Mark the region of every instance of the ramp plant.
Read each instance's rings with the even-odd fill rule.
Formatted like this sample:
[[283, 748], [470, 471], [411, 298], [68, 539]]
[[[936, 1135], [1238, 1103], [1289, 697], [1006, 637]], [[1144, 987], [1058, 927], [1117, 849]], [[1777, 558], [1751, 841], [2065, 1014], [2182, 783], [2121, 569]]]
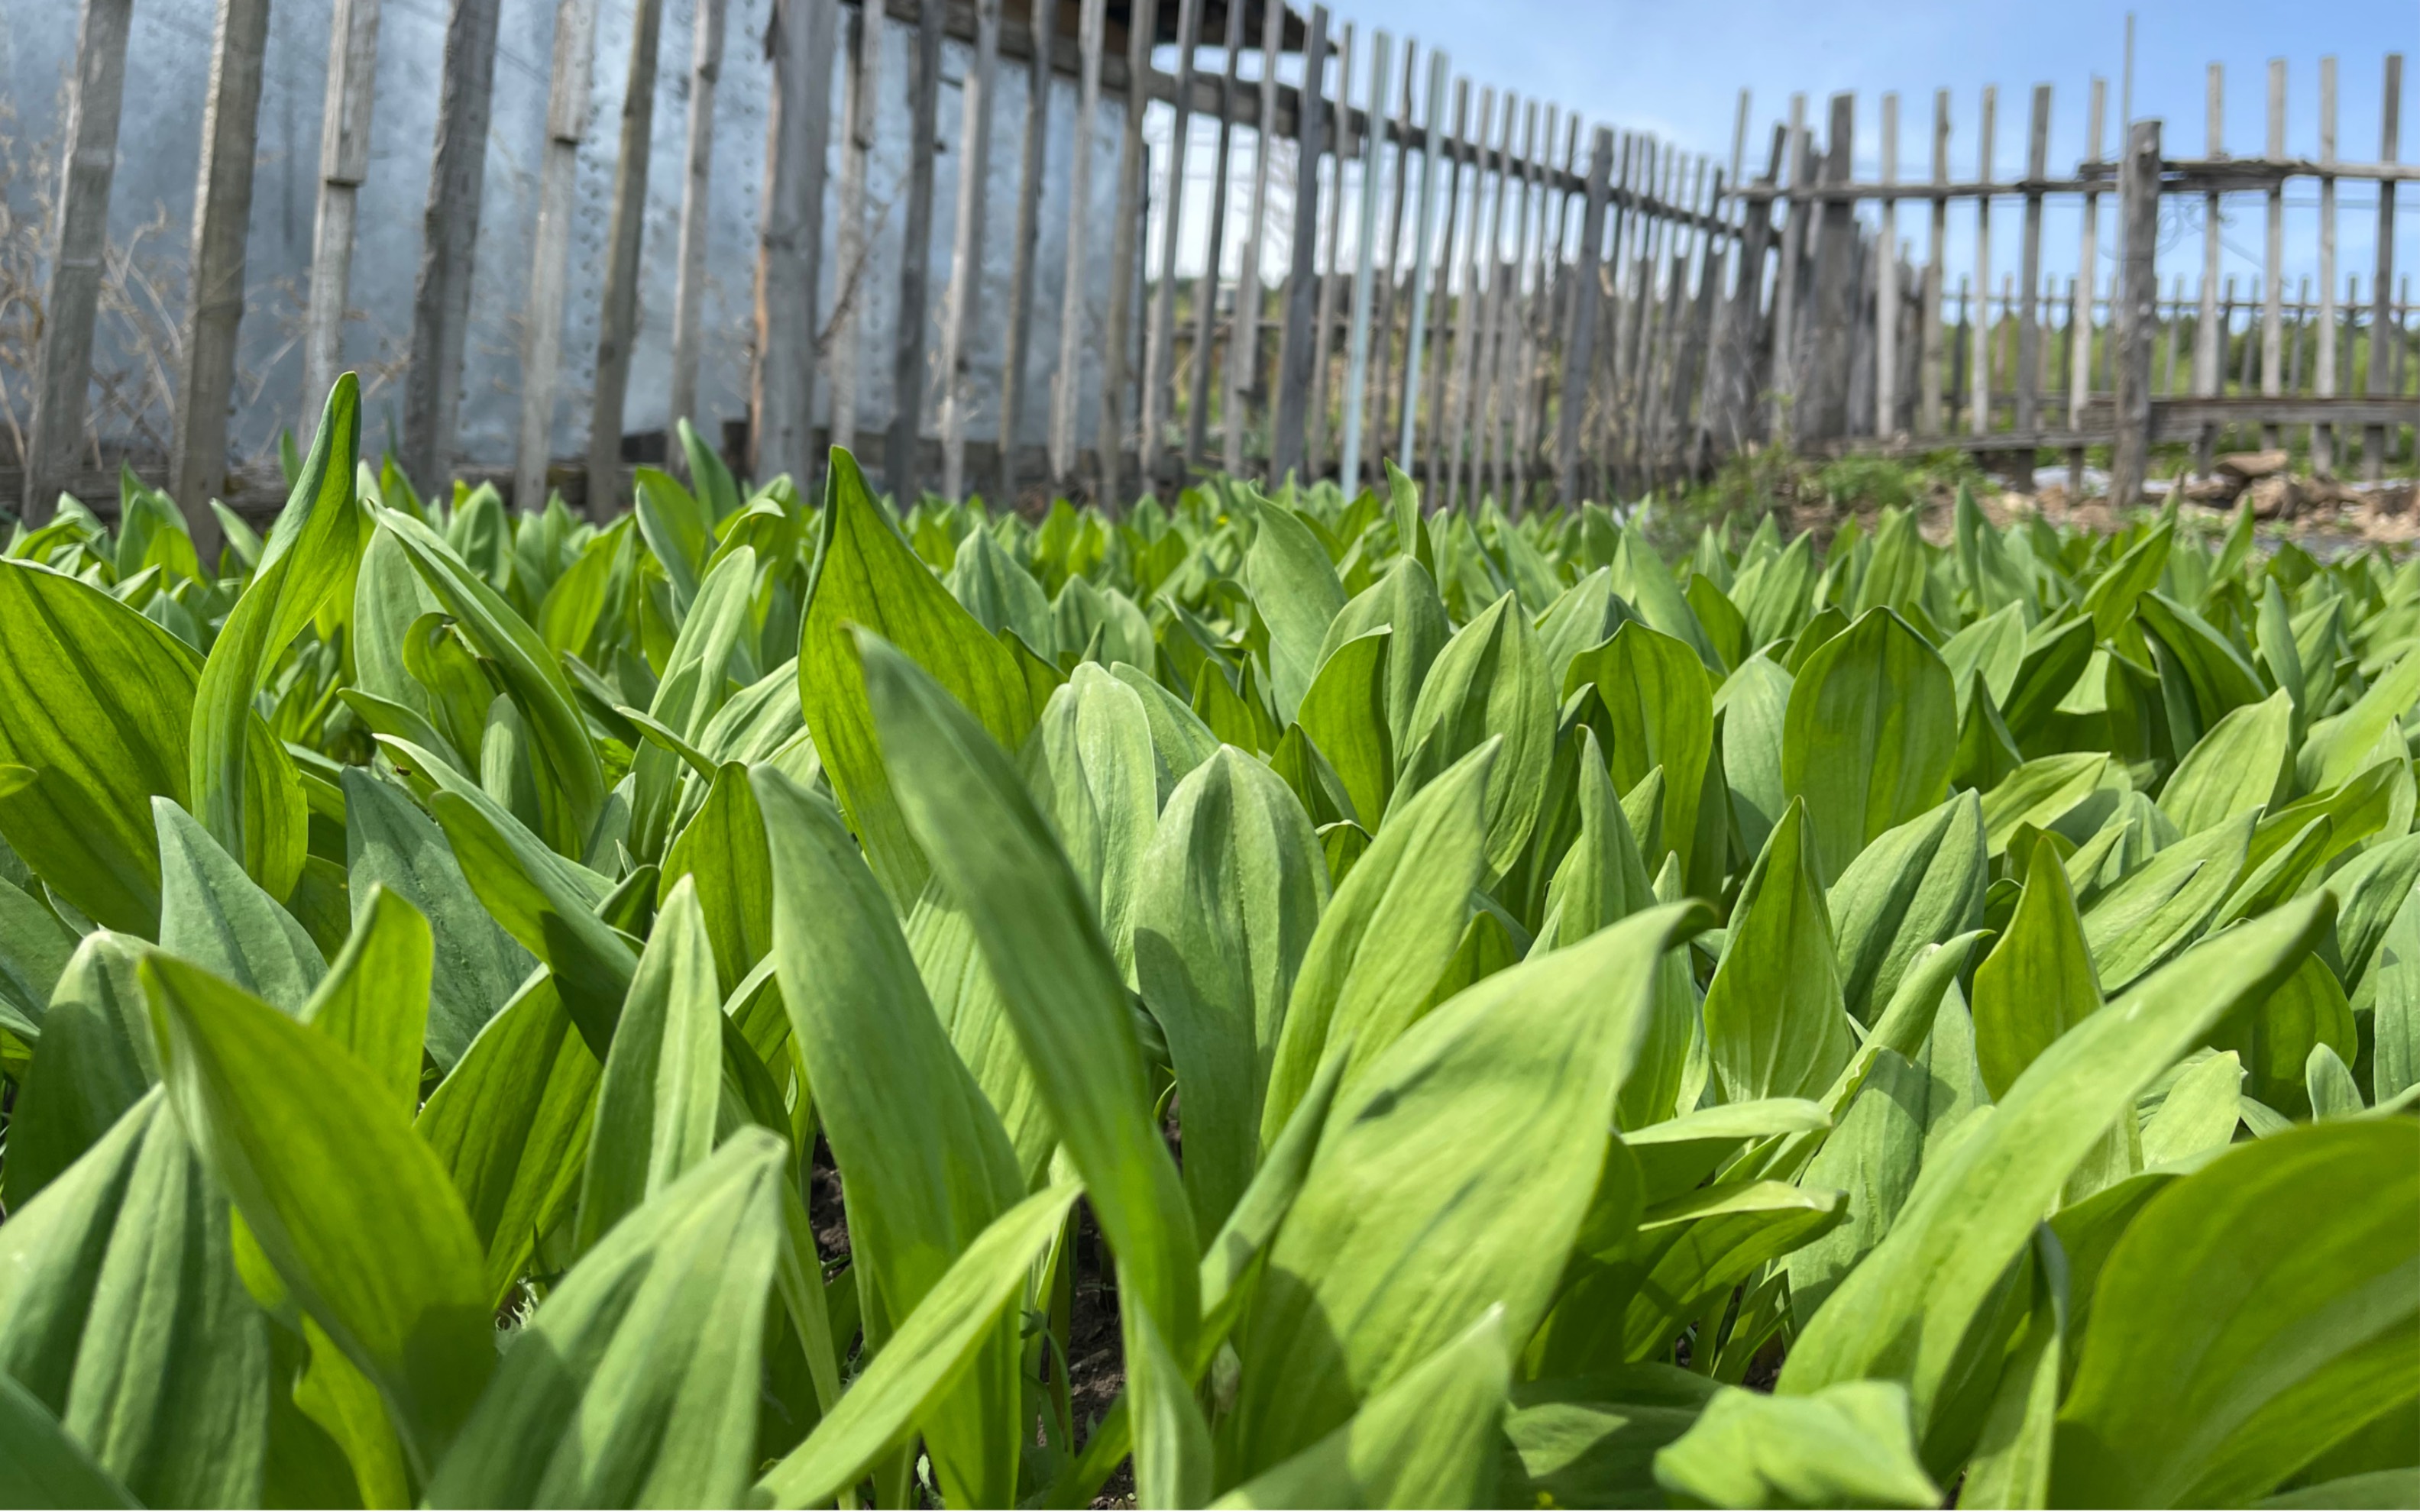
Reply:
[[[817, 498], [783, 477], [744, 485], [686, 433], [690, 482], [642, 469], [633, 515], [599, 525], [366, 463], [348, 378], [265, 537], [228, 513], [210, 561], [169, 502], [127, 476], [114, 526], [74, 501], [0, 557], [0, 1503], [28, 1505], [1083, 1505], [1107, 1489], [1148, 1505], [2322, 1505], [2420, 1501], [2420, 850], [2411, 736], [2420, 692], [2420, 562], [2308, 551], [2162, 514], [2104, 536], [1990, 517], [1962, 494], [1932, 540], [1906, 512], [1787, 540], [1770, 517], [1673, 541], [1656, 509], [1429, 515], [1403, 475], [1362, 496], [1217, 480], [1121, 513], [877, 499], [843, 452]], [[1079, 1309], [1114, 1343], [1079, 1355]]]

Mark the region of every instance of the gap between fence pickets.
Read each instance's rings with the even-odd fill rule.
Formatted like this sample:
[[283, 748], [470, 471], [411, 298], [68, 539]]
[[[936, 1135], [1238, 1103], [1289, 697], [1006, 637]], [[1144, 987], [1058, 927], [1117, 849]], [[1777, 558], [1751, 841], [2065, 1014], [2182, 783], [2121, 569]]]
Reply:
[[[1106, 319], [1089, 299], [1093, 153], [1072, 157], [1046, 455], [1052, 486], [1114, 501], [1130, 447], [1153, 486], [1171, 426], [1181, 419], [1182, 462], [1207, 462], [1215, 417], [1228, 471], [1326, 471], [1333, 337], [1345, 333], [1338, 464], [1348, 482], [1390, 449], [1450, 505], [1525, 491], [1550, 424], [1554, 487], [1565, 499], [1699, 474], [1729, 449], [1782, 438], [1820, 451], [1866, 441], [2017, 451], [2064, 443], [2080, 483], [2081, 448], [2188, 422], [2204, 470], [2223, 425], [2255, 424], [2264, 443], [2308, 424], [2314, 463], [2331, 469], [2356, 433], [2365, 474], [2381, 472], [2406, 426], [2404, 305], [2395, 297], [2401, 55], [2385, 57], [2380, 147], [2375, 162], [2347, 163], [2336, 145], [2336, 61], [2321, 60], [2319, 156], [2288, 157], [2288, 74], [2267, 69], [2267, 132], [2257, 158], [2229, 158], [2222, 133], [2224, 75], [2207, 72], [2202, 156], [2145, 162], [2130, 136], [2118, 163], [2101, 151], [2103, 86], [2094, 80], [2086, 153], [2071, 173], [2049, 166], [2053, 90], [2034, 87], [2021, 177], [2003, 180], [1993, 161], [1995, 88], [1981, 93], [1972, 178], [1949, 173], [1950, 108], [1937, 94], [1930, 183], [1902, 183], [1897, 171], [1897, 96], [1885, 96], [1885, 146], [1878, 182], [1855, 181], [1856, 98], [1830, 100], [1822, 151], [1796, 96], [1780, 137], [1787, 170], [1745, 183], [1671, 147], [1594, 127], [1581, 164], [1575, 117], [1553, 162], [1554, 117], [1513, 156], [1514, 99], [1454, 80], [1449, 129], [1444, 55], [1432, 50], [1423, 91], [1416, 43], [1405, 47], [1399, 92], [1389, 55], [1374, 58], [1358, 105], [1351, 27], [1328, 69], [1328, 14], [1315, 7], [1302, 39], [1310, 58], [1298, 83], [1278, 77], [1296, 16], [1265, 7], [1247, 36], [1247, 7], [1223, 15], [1223, 69], [1202, 79], [1190, 45], [1204, 0], [1175, 6], [1180, 55], [1172, 73], [1150, 66], [1156, 13], [1106, 54], [1104, 0], [885, 0], [876, 15], [912, 23], [906, 100], [910, 165], [900, 207], [908, 246], [924, 245], [932, 222], [940, 40], [965, 35], [980, 60], [967, 81], [957, 242], [949, 260], [938, 366], [927, 360], [927, 256], [900, 258], [882, 480], [913, 492], [936, 409], [942, 483], [966, 488], [967, 355], [986, 313], [976, 298], [983, 194], [1000, 57], [1031, 64], [1030, 102], [1073, 73], [1080, 128], [1109, 92], [1174, 104], [1180, 128], [1157, 180], [1125, 110]], [[817, 303], [835, 0], [778, 0], [765, 40], [775, 83], [759, 255], [749, 464], [812, 475], [807, 455], [818, 362], [829, 363], [835, 444], [855, 445], [868, 332], [859, 294], [888, 208], [866, 203], [884, 37], [852, 8], [838, 231], [841, 262], [829, 315]], [[217, 0], [168, 486], [205, 528], [210, 496], [228, 491], [227, 419], [258, 116], [266, 0]], [[26, 518], [64, 476], [81, 470], [85, 384], [122, 87], [127, 0], [83, 0], [70, 140], [23, 471]], [[451, 0], [402, 428], [406, 467], [441, 476], [452, 464], [498, 0]], [[568, 285], [572, 175], [586, 139], [597, 0], [557, 0], [536, 229], [532, 242], [514, 497], [534, 504], [547, 492]], [[356, 197], [368, 171], [380, 0], [340, 0], [333, 13], [302, 379], [303, 424], [341, 364]], [[662, 0], [635, 0], [582, 489], [592, 511], [619, 503], [619, 472]], [[673, 396], [692, 408], [723, 0], [693, 10], [687, 159], [674, 321]], [[1047, 133], [1025, 112], [1000, 424], [1013, 439], [1024, 408]], [[2200, 285], [2162, 306], [2152, 267], [2123, 239], [2164, 193], [2201, 203]], [[2225, 196], [2257, 192], [2265, 201], [2261, 275], [2248, 297], [2240, 373], [2222, 265]], [[2350, 279], [2338, 305], [2335, 211], [2345, 179], [2373, 184], [2379, 220], [2366, 301]], [[2284, 194], [2297, 177], [2319, 190], [2318, 302], [2288, 305]], [[2079, 272], [2062, 301], [2041, 267], [2046, 200], [2073, 193], [2084, 208]], [[1972, 280], [1961, 280], [1955, 368], [1947, 362], [1943, 245], [1952, 202], [1970, 202], [1977, 233]], [[1207, 226], [1186, 227], [1182, 188], [1188, 116], [1214, 110], [1218, 123]], [[1295, 213], [1281, 278], [1264, 279], [1280, 143], [1294, 142]], [[2099, 198], [2118, 192], [2123, 277], [2100, 321]], [[1896, 210], [1927, 201], [1929, 253], [1907, 313]], [[1993, 287], [1993, 201], [2022, 200], [2020, 273]], [[1189, 348], [1175, 329], [1179, 243], [1207, 241], [1207, 269], [1189, 292]], [[1248, 197], [1238, 280], [1223, 301], [1220, 277], [1231, 189]], [[1094, 476], [1078, 478], [1079, 409], [1097, 382]], [[2150, 404], [2149, 353], [2166, 350], [2166, 397]], [[1163, 240], [1143, 244], [1147, 202], [1159, 185]], [[1236, 131], [1254, 131], [1249, 189], [1238, 181]], [[2352, 336], [2366, 319], [2366, 373], [2349, 373]], [[1019, 447], [991, 448], [1012, 493]], [[2178, 341], [2190, 326], [2189, 378], [2177, 374]], [[2041, 418], [2065, 378], [2063, 424]]]

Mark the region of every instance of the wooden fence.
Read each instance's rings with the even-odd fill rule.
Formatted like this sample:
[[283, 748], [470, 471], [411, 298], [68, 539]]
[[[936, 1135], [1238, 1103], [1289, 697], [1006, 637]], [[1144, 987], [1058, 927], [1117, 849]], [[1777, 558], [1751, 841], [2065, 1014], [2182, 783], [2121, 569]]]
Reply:
[[[2155, 441], [2192, 440], [2205, 467], [2221, 436], [2308, 428], [2313, 460], [2379, 473], [2419, 419], [2407, 306], [2394, 269], [2395, 202], [2401, 57], [2387, 56], [2378, 159], [2338, 159], [2335, 59], [2320, 68], [2319, 156], [2288, 158], [2285, 65], [2271, 66], [2266, 151], [2230, 158], [2220, 142], [2222, 76], [2212, 67], [2203, 153], [2170, 157], [2159, 121], [2122, 123], [2104, 155], [2105, 86], [2091, 81], [2085, 154], [2062, 174], [2049, 161], [2052, 86], [2032, 90], [2022, 177], [1996, 174], [1994, 91], [1981, 94], [1968, 178], [1953, 175], [1951, 98], [1934, 96], [1928, 177], [1901, 173], [1898, 96], [1881, 97], [1879, 175], [1858, 179], [1856, 99], [1832, 97], [1819, 133], [1799, 96], [1748, 162], [1750, 101], [1743, 92], [1727, 162], [1454, 75], [1445, 53], [1263, 0], [774, 0], [761, 50], [726, 37], [724, 0], [694, 3], [670, 380], [674, 414], [695, 404], [707, 183], [755, 145], [715, 141], [713, 97], [725, 68], [768, 69], [772, 105], [763, 144], [750, 414], [732, 430], [747, 471], [815, 476], [823, 445], [849, 445], [893, 491], [1079, 492], [1116, 502], [1205, 469], [1370, 482], [1394, 458], [1445, 505], [1615, 496], [1699, 476], [1738, 450], [1784, 440], [1806, 451], [1964, 449], [2019, 456], [2111, 447], [2117, 494], [2133, 498]], [[558, 0], [522, 363], [518, 456], [493, 473], [525, 502], [555, 486], [599, 513], [624, 497], [627, 400], [664, 0], [635, 0], [614, 168], [587, 445], [578, 462], [551, 455], [572, 241], [572, 176], [593, 131], [587, 110], [599, 0]], [[268, 0], [217, 0], [168, 484], [191, 512], [228, 486], [227, 433]], [[23, 478], [26, 517], [39, 519], [91, 450], [85, 411], [131, 0], [83, 0]], [[500, 0], [449, 0], [439, 113], [404, 387], [401, 460], [423, 482], [474, 468], [456, 443]], [[365, 183], [380, 0], [334, 0], [300, 412], [310, 413], [336, 374], [357, 194]], [[897, 267], [871, 265], [867, 158], [881, 127], [903, 122], [909, 147]], [[933, 244], [943, 39], [966, 44], [955, 210], [946, 260]], [[2241, 297], [2219, 268], [2222, 204], [2266, 197], [2265, 271]], [[1076, 80], [1078, 144], [1115, 108], [1118, 150], [1046, 164], [1047, 84]], [[2318, 275], [2287, 297], [2283, 196], [2301, 180], [2319, 193]], [[2375, 186], [2375, 267], [2336, 267], [2337, 189]], [[2204, 228], [2197, 286], [2156, 265], [2162, 206], [2197, 208]], [[913, 28], [905, 99], [884, 99], [869, 25]], [[2081, 207], [2076, 275], [2045, 275], [2045, 205]], [[1068, 222], [1054, 290], [1037, 255], [1046, 184], [1063, 175]], [[1052, 300], [1062, 314], [1049, 392], [1027, 393], [1034, 310]], [[876, 331], [850, 295], [859, 277], [896, 279], [894, 314]], [[985, 300], [982, 253], [1004, 234], [1014, 260], [1004, 300]], [[984, 185], [1016, 174], [1014, 224], [985, 225]], [[1022, 120], [997, 119], [1000, 69], [1029, 69]], [[866, 374], [887, 360], [892, 400], [875, 433]], [[1946, 265], [1953, 219], [1973, 228], [1971, 270]], [[996, 385], [972, 382], [972, 352], [1005, 351]], [[1046, 445], [1016, 445], [1027, 414], [1047, 412]], [[1100, 223], [1091, 176], [1108, 169], [1114, 214]], [[2014, 208], [2017, 271], [1994, 269]], [[1090, 287], [1105, 238], [1108, 289]], [[1171, 128], [1155, 152], [1145, 115]]]

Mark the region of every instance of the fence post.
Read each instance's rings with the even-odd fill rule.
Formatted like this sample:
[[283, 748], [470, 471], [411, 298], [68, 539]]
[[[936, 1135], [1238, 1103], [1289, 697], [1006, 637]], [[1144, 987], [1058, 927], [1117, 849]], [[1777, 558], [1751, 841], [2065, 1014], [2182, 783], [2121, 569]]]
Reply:
[[[714, 113], [724, 38], [725, 0], [695, 0], [686, 132], [686, 165], [679, 222], [671, 344], [670, 418], [695, 420], [697, 377], [704, 300], [714, 131]], [[778, 98], [768, 108], [779, 111]]]
[[1218, 293], [1224, 250], [1234, 121], [1238, 96], [1238, 67], [1243, 45], [1245, 7], [1230, 3], [1223, 36], [1224, 67], [1219, 85], [1219, 113], [1213, 161], [1204, 265], [1195, 284], [1194, 333], [1191, 378], [1183, 456], [1187, 466], [1200, 462], [1206, 449], [1211, 398], [1215, 387], [1213, 354], [1217, 334]]
[[191, 281], [174, 417], [170, 491], [186, 511], [205, 562], [214, 558], [218, 532], [207, 501], [223, 489], [227, 465], [227, 424], [235, 374], [237, 337], [244, 305], [245, 245], [250, 215], [269, 0], [220, 0], [211, 53], [209, 99], [204, 119], [192, 244]]
[[923, 347], [928, 285], [940, 50], [948, 0], [920, 0], [918, 27], [908, 85], [909, 153], [897, 307], [892, 333], [892, 409], [887, 440], [884, 485], [902, 509], [912, 506], [921, 489], [917, 463], [926, 371]]
[[106, 252], [108, 208], [116, 150], [132, 0], [84, 0], [79, 17], [76, 69], [66, 111], [67, 153], [62, 174], [56, 239], [51, 247], [50, 271], [34, 377], [32, 425], [25, 455], [22, 516], [29, 528], [48, 521], [83, 435], [97, 306]]
[[1881, 177], [1885, 190], [1879, 210], [1882, 250], [1876, 302], [1875, 388], [1875, 436], [1887, 438], [1898, 434], [1900, 338], [1902, 298], [1900, 284], [1900, 247], [1897, 232], [1897, 198], [1891, 192], [1898, 184], [1899, 94], [1885, 91], [1881, 100]]
[[[2368, 391], [2374, 398], [2395, 391], [2390, 379], [2388, 332], [2395, 318], [2391, 296], [2395, 224], [2395, 182], [2390, 177], [2380, 179], [2369, 350]], [[2397, 160], [2402, 54], [2390, 53], [2385, 59], [2381, 114], [2381, 164], [2394, 164]], [[2381, 479], [2390, 433], [2386, 425], [2374, 424], [2365, 427], [2363, 472], [2366, 481]]]
[[976, 37], [973, 60], [964, 78], [956, 206], [949, 285], [945, 297], [942, 327], [940, 422], [943, 464], [942, 495], [953, 501], [963, 498], [968, 399], [966, 350], [980, 301], [981, 264], [989, 175], [991, 119], [999, 42], [1001, 0], [974, 0]]
[[1123, 510], [1123, 455], [1129, 442], [1127, 396], [1133, 381], [1132, 353], [1140, 244], [1145, 213], [1142, 200], [1149, 155], [1141, 132], [1156, 16], [1146, 17], [1139, 8], [1128, 18], [1127, 78], [1111, 240], [1109, 303], [1104, 325], [1102, 382], [1096, 437], [1100, 503], [1106, 510]]
[[1356, 494], [1362, 459], [1364, 399], [1367, 386], [1373, 306], [1373, 233], [1378, 215], [1381, 156], [1385, 132], [1383, 108], [1391, 58], [1391, 37], [1382, 29], [1373, 34], [1370, 102], [1361, 141], [1363, 166], [1361, 175], [1342, 424], [1342, 446], [1339, 458], [1341, 489], [1348, 499]]
[[1004, 502], [1014, 502], [1016, 486], [1015, 449], [1022, 420], [1026, 386], [1024, 380], [1030, 343], [1034, 270], [1047, 134], [1047, 108], [1052, 78], [1052, 55], [1061, 0], [1031, 0], [1027, 9], [1030, 48], [1026, 113], [1021, 140], [1017, 217], [1013, 234], [1006, 344], [1001, 384], [997, 490]]
[[423, 487], [443, 488], [451, 471], [456, 441], [475, 247], [481, 205], [501, 0], [452, 0], [447, 16], [428, 194], [424, 217], [403, 405], [403, 470]]
[[[2327, 55], [2319, 60], [2319, 183], [2318, 301], [2314, 371], [2316, 397], [2334, 397], [2337, 392], [2337, 327], [2335, 299], [2336, 259], [2336, 178], [2332, 171], [2336, 162], [2336, 57]], [[2311, 465], [2317, 477], [2332, 477], [2335, 459], [2335, 428], [2329, 424], [2314, 425], [2311, 436]]]
[[[1815, 278], [1810, 303], [1811, 327], [1807, 343], [1792, 343], [1807, 356], [1792, 430], [1797, 438], [1830, 440], [1848, 435], [1853, 326], [1856, 315], [1860, 250], [1854, 203], [1846, 197], [1825, 199], [1813, 218], [1818, 227]], [[1821, 178], [1826, 189], [1849, 186], [1854, 164], [1854, 96], [1845, 92], [1832, 96]]]
[[1982, 91], [1978, 132], [1976, 262], [1973, 288], [1975, 317], [1969, 328], [1970, 433], [1978, 437], [1991, 430], [1993, 323], [1990, 313], [1992, 268], [1990, 221], [1993, 171], [1996, 85], [1986, 85]]
[[755, 347], [752, 378], [751, 471], [759, 482], [786, 471], [804, 490], [817, 472], [812, 446], [813, 407], [817, 348], [822, 215], [830, 121], [830, 87], [837, 23], [836, 0], [773, 0], [768, 40], [774, 69], [768, 106], [767, 183], [755, 270]]
[[[2272, 400], [2283, 394], [2283, 332], [2284, 183], [2282, 176], [2268, 193], [2261, 325], [2261, 393]], [[2269, 66], [2266, 156], [2273, 163], [2285, 159], [2287, 66], [2284, 58], [2272, 59]], [[2264, 450], [2280, 446], [2282, 428], [2273, 422], [2263, 424], [2261, 445]]]
[[298, 434], [307, 436], [318, 421], [341, 364], [341, 340], [349, 298], [349, 264], [355, 239], [357, 194], [366, 174], [380, 0], [336, 0], [333, 9], [319, 166], [319, 180], [302, 351], [303, 378]]
[[[1324, 85], [1328, 11], [1316, 4], [1311, 10], [1297, 117], [1297, 165], [1295, 177], [1295, 211], [1284, 318], [1280, 339], [1279, 387], [1272, 436], [1270, 480], [1277, 483], [1304, 463], [1307, 416], [1319, 342], [1314, 339], [1313, 325], [1326, 285], [1316, 272], [1320, 162], [1327, 147], [1327, 107]], [[1336, 172], [1341, 182], [1343, 162], [1339, 156]]]
[[1261, 379], [1259, 327], [1262, 300], [1261, 255], [1265, 226], [1271, 164], [1276, 145], [1277, 62], [1281, 47], [1286, 11], [1282, 6], [1264, 6], [1255, 117], [1254, 163], [1250, 206], [1241, 255], [1228, 347], [1226, 421], [1222, 428], [1222, 467], [1232, 476], [1245, 472], [1245, 444], [1252, 398]]
[[586, 123], [597, 0], [560, 0], [556, 13], [545, 150], [527, 311], [530, 325], [525, 358], [513, 505], [523, 511], [545, 506], [565, 293], [566, 270], [578, 151]]
[[2110, 504], [2119, 509], [2133, 504], [2140, 496], [2147, 471], [2150, 424], [2151, 336], [2158, 320], [2155, 256], [2161, 177], [2161, 123], [2155, 119], [2131, 123], [2120, 181], [2120, 212], [2123, 256], [2117, 292], [2115, 337], [2118, 345]]
[[2040, 308], [2042, 193], [2038, 186], [2046, 177], [2052, 90], [2048, 84], [2036, 85], [2031, 101], [2021, 256], [2022, 300], [2018, 320], [2014, 427], [2021, 435], [2038, 430], [2044, 367]]
[[1586, 395], [1600, 291], [1598, 274], [1613, 153], [1611, 128], [1600, 126], [1593, 134], [1586, 187], [1580, 245], [1573, 277], [1576, 280], [1570, 335], [1566, 347], [1558, 427], [1557, 471], [1559, 498], [1566, 505], [1579, 502], [1579, 426]]
[[1426, 117], [1415, 234], [1413, 275], [1398, 454], [1401, 465], [1408, 469], [1416, 456], [1418, 409], [1429, 295], [1427, 277], [1434, 221], [1435, 180], [1440, 162], [1450, 176], [1453, 170], [1443, 143], [1444, 101], [1450, 58], [1442, 49], [1432, 49], [1428, 85], [1424, 99]]
[[638, 313], [638, 285], [650, 155], [662, 0], [637, 0], [632, 16], [632, 35], [609, 224], [607, 265], [592, 393], [587, 454], [585, 510], [591, 518], [604, 520], [619, 501], [619, 471], [625, 402]]

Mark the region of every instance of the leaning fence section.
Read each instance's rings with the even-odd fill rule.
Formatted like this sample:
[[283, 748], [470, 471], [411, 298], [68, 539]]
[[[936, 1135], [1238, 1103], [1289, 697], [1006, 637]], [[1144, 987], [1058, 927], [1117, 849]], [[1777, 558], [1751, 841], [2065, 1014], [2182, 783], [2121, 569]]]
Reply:
[[[2417, 373], [2395, 239], [2401, 57], [2387, 55], [2375, 160], [2340, 155], [2335, 59], [2319, 69], [2317, 156], [2289, 158], [2287, 67], [2271, 65], [2262, 151], [2230, 155], [2216, 66], [2198, 154], [2161, 121], [2112, 118], [2103, 81], [2087, 83], [2081, 154], [2054, 165], [2054, 85], [2029, 91], [2017, 176], [2003, 176], [1995, 89], [1962, 122], [1947, 90], [1932, 96], [1927, 155], [1901, 162], [1900, 97], [1832, 96], [1815, 120], [1803, 95], [1764, 132], [1742, 92], [1727, 156], [1696, 152], [1455, 71], [1443, 50], [1273, 0], [771, 0], [760, 46], [731, 36], [724, 0], [692, 0], [687, 37], [666, 34], [664, 0], [556, 0], [546, 118], [521, 341], [516, 455], [466, 457], [458, 436], [500, 0], [449, 0], [397, 450], [424, 481], [483, 466], [523, 504], [559, 488], [596, 513], [627, 500], [631, 385], [665, 381], [675, 416], [696, 406], [709, 184], [721, 173], [762, 176], [748, 412], [704, 428], [752, 474], [814, 476], [826, 444], [850, 446], [891, 490], [1125, 500], [1205, 470], [1368, 483], [1391, 460], [1446, 507], [1625, 495], [1698, 477], [1748, 447], [2067, 455], [2109, 447], [2115, 490], [2131, 499], [2158, 443], [2189, 442], [2205, 471], [2222, 443], [2304, 444], [2317, 467], [2379, 472], [2411, 455]], [[38, 520], [102, 455], [85, 409], [132, 0], [82, 0], [42, 314], [18, 470], [25, 516]], [[208, 527], [207, 499], [225, 490], [268, 0], [216, 0], [167, 485]], [[296, 416], [310, 416], [336, 372], [378, 57], [380, 0], [334, 0]], [[685, 141], [668, 372], [633, 377], [650, 147], [672, 130]], [[583, 447], [557, 456], [557, 409], [575, 391], [564, 345], [572, 258], [603, 259]], [[717, 85], [738, 68], [765, 69], [769, 106], [761, 141], [716, 139]], [[2262, 271], [2242, 281], [2221, 270], [2225, 213], [2263, 201]], [[2288, 286], [2288, 191], [2317, 193], [2316, 272]], [[613, 164], [607, 224], [575, 236], [573, 181], [583, 153]], [[2336, 231], [2348, 187], [2376, 209], [2371, 266], [2338, 267]], [[905, 138], [907, 167], [891, 204], [869, 204], [875, 145]], [[624, 106], [613, 132], [588, 117], [593, 70], [621, 66]], [[955, 86], [954, 202], [936, 216], [945, 84]], [[2161, 266], [2163, 213], [2198, 217], [2191, 267]], [[630, 6], [628, 57], [596, 57], [599, 5]], [[2077, 212], [2072, 273], [2044, 239], [2051, 208]], [[1052, 81], [1072, 82], [1075, 127], [1052, 162]], [[659, 69], [685, 70], [687, 111], [656, 117]], [[886, 36], [906, 45], [905, 89], [881, 65]], [[872, 255], [876, 230], [896, 220], [896, 263]], [[1013, 212], [986, 212], [992, 185], [1014, 180]], [[968, 60], [945, 80], [945, 39]], [[1007, 278], [985, 276], [1004, 239]]]

